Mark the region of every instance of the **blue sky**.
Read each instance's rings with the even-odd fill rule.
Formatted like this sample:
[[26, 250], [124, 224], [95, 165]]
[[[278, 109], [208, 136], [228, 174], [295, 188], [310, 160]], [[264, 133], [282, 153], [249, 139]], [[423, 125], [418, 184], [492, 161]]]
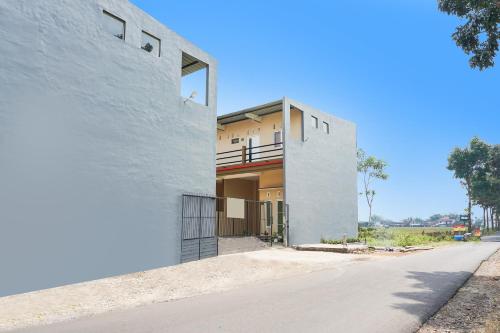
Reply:
[[[465, 192], [445, 167], [448, 153], [455, 146], [464, 146], [474, 134], [491, 143], [500, 143], [500, 71], [499, 67], [481, 72], [469, 68], [466, 55], [456, 47], [450, 36], [459, 20], [438, 11], [435, 0], [287, 1], [268, 0], [264, 1], [178, 1], [132, 0], [135, 4], [181, 35], [213, 55], [218, 61], [218, 114], [226, 113], [288, 96], [356, 123], [358, 127], [358, 145], [368, 152], [389, 162], [389, 180], [376, 185], [377, 195], [374, 201], [374, 213], [391, 219], [400, 219], [412, 216], [427, 217], [433, 213], [461, 212], [466, 205]], [[366, 203], [360, 199], [359, 213], [361, 221], [367, 217]]]

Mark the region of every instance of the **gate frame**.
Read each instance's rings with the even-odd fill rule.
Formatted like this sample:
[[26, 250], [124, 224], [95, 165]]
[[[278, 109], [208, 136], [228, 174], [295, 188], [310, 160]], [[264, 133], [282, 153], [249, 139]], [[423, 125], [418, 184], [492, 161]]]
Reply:
[[[275, 222], [277, 223], [277, 217], [275, 217], [273, 211], [274, 205], [272, 201], [268, 200], [257, 200], [241, 199], [245, 201], [245, 208], [247, 203], [251, 203], [255, 204], [259, 208], [258, 212], [259, 226], [262, 221], [261, 216], [262, 210], [264, 210], [266, 214], [265, 224], [263, 230], [259, 227], [260, 234], [252, 235], [259, 238], [261, 238], [263, 235], [269, 239], [264, 241], [269, 243], [272, 248], [273, 244], [273, 238], [272, 227]], [[233, 232], [229, 235], [221, 235], [220, 229], [221, 223], [221, 217], [218, 210], [217, 213], [217, 233], [218, 237], [236, 237], [247, 236], [245, 235], [236, 235], [234, 232], [234, 218], [222, 217], [226, 221], [230, 219], [232, 220], [232, 226]], [[287, 225], [287, 220], [288, 212], [286, 211], [288, 205], [283, 202], [283, 232], [282, 239], [281, 243], [284, 245], [287, 241], [285, 237], [287, 233], [285, 230]], [[228, 197], [225, 196], [221, 197], [216, 197], [218, 206], [220, 203], [219, 199], [224, 203], [224, 207], [226, 207], [226, 200]], [[248, 231], [248, 216], [241, 220], [246, 220]], [[267, 224], [270, 219], [271, 224], [271, 228], [268, 227]], [[265, 229], [265, 233], [261, 232]], [[267, 234], [267, 230], [269, 230], [269, 234]]]
[[[215, 238], [216, 246], [216, 252], [215, 256], [219, 256], [218, 239], [218, 219], [217, 214], [216, 203], [217, 197], [214, 195], [203, 194], [193, 193], [184, 193], [181, 197], [182, 202], [181, 205], [181, 234], [180, 257], [180, 263], [189, 262], [182, 260], [182, 254], [183, 244], [185, 240], [190, 240], [196, 238], [184, 239], [184, 218], [185, 220], [184, 211], [185, 205], [184, 198], [188, 197], [200, 198], [200, 203], [198, 227], [198, 259], [195, 260], [201, 260], [201, 239]], [[213, 217], [214, 221], [214, 236], [208, 237], [201, 237], [202, 211], [202, 206], [201, 201], [203, 198], [214, 199], [214, 208], [215, 216]]]

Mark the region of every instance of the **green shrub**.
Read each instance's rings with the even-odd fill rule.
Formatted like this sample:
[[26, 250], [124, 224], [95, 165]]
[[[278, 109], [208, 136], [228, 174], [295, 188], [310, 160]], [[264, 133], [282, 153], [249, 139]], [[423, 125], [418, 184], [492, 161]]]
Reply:
[[[327, 239], [321, 238], [320, 242], [324, 244], [334, 244], [332, 245], [339, 244], [343, 244], [343, 240], [337, 240]], [[354, 243], [359, 242], [359, 239], [357, 238], [347, 238], [346, 241], [348, 243]]]
[[[347, 243], [358, 242], [364, 242], [366, 238], [367, 244], [371, 246], [386, 246], [390, 247], [397, 246], [412, 246], [428, 244], [446, 241], [453, 241], [453, 237], [451, 228], [407, 228], [403, 227], [395, 228], [386, 228], [358, 227], [358, 234], [359, 238], [348, 238]], [[321, 243], [332, 244], [342, 244], [342, 240], [321, 239]]]

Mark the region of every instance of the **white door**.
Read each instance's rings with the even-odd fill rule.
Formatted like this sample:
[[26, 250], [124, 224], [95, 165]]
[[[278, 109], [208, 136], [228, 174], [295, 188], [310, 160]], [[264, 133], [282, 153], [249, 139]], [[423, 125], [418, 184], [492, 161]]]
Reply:
[[249, 136], [248, 138], [247, 161], [249, 162], [258, 161], [259, 156], [260, 148], [255, 148], [260, 145], [260, 139], [258, 135], [254, 136]]
[[279, 130], [275, 130], [274, 133], [274, 139], [273, 137], [274, 143], [274, 148], [282, 148], [282, 131], [281, 129]]

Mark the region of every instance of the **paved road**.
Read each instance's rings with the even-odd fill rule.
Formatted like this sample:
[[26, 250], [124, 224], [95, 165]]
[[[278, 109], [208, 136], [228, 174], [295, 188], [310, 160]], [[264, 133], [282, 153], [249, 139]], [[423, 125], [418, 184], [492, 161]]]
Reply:
[[256, 283], [251, 286], [231, 291], [194, 297], [181, 300], [150, 305], [134, 309], [106, 314], [24, 331], [22, 332], [108, 332], [260, 332], [414, 332], [422, 322], [440, 308], [466, 280], [482, 261], [490, 256], [500, 247], [500, 243], [485, 242], [481, 243], [466, 243], [460, 246], [442, 248], [401, 257], [372, 261], [359, 261], [354, 264], [265, 283]]
[[500, 242], [500, 232], [495, 233], [497, 234], [486, 236], [482, 236], [481, 239], [484, 242]]

